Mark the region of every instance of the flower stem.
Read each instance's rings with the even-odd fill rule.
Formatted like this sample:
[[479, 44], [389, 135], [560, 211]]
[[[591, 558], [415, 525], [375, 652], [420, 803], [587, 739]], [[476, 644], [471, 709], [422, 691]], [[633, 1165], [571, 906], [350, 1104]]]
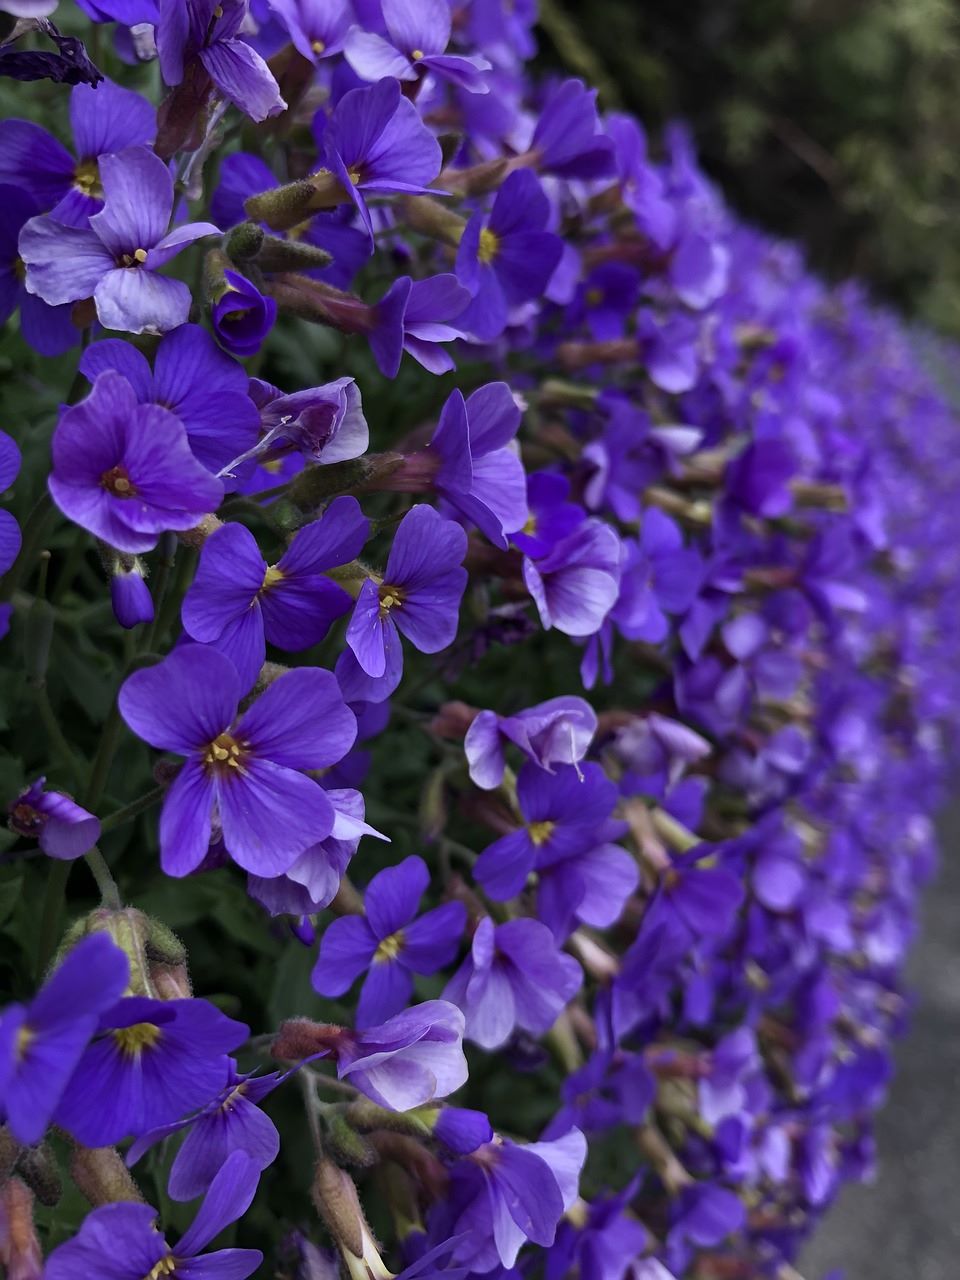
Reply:
[[121, 808], [108, 815], [101, 823], [101, 831], [105, 832], [116, 828], [130, 821], [141, 813], [152, 807], [161, 800], [165, 792], [166, 788], [162, 786], [157, 786]]
[[65, 892], [73, 862], [56, 860], [52, 863], [48, 877], [39, 926], [36, 959], [36, 970], [38, 979], [42, 976], [54, 951], [60, 928], [60, 923]]
[[94, 845], [85, 855], [85, 860], [95, 880], [101, 895], [103, 906], [111, 910], [119, 910], [122, 905], [118, 887], [111, 873], [104, 857], [98, 847]]

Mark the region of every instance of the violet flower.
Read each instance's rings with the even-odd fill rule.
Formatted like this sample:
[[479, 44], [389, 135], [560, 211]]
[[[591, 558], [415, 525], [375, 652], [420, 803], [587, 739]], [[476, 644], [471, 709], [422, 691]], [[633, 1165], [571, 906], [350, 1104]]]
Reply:
[[442, 999], [423, 1002], [392, 1017], [379, 1026], [342, 1034], [336, 1049], [338, 1077], [352, 1084], [377, 1104], [390, 1110], [406, 1111], [455, 1092], [467, 1080], [468, 1070], [462, 1047], [464, 1016], [456, 1006]]
[[[58, 52], [54, 53], [45, 50], [21, 49], [9, 42], [0, 47], [0, 77], [7, 77], [23, 82], [48, 79], [56, 83], [97, 86], [105, 77], [88, 57], [83, 42], [77, 37], [63, 35], [49, 19], [41, 16], [36, 23], [37, 28], [55, 44]], [[30, 0], [5, 0], [8, 12], [13, 12], [13, 6], [31, 11], [22, 16], [32, 17], [52, 11], [46, 0], [40, 0], [35, 4]]]
[[386, 868], [373, 878], [364, 893], [365, 915], [349, 915], [333, 921], [323, 935], [311, 981], [317, 993], [332, 998], [346, 993], [361, 972], [367, 971], [357, 1007], [357, 1026], [364, 1027], [383, 1022], [406, 1007], [413, 990], [413, 974], [432, 974], [454, 960], [466, 921], [466, 910], [461, 902], [446, 902], [416, 919], [418, 905], [429, 884], [429, 871], [421, 858], [412, 855], [396, 866]]
[[373, 226], [366, 200], [367, 196], [392, 194], [400, 192], [425, 193], [440, 171], [442, 158], [439, 144], [423, 123], [413, 103], [402, 97], [397, 79], [387, 78], [368, 88], [350, 90], [340, 99], [324, 131], [323, 139], [326, 164], [355, 205], [368, 234], [373, 237]]
[[488, 93], [489, 86], [483, 73], [491, 69], [490, 61], [478, 55], [464, 56], [445, 53], [451, 34], [451, 12], [447, 0], [382, 0], [381, 8], [388, 38], [354, 25], [344, 46], [344, 56], [355, 73], [363, 80], [374, 81], [390, 76], [405, 81], [416, 81], [423, 72], [430, 71], [470, 93]]
[[88, 217], [104, 207], [98, 160], [104, 155], [119, 152], [133, 146], [152, 144], [156, 133], [156, 112], [145, 98], [106, 79], [94, 89], [84, 84], [77, 85], [70, 94], [70, 115], [76, 158], [45, 129], [27, 120], [7, 119], [0, 137], [0, 182], [15, 185], [35, 200], [37, 207], [67, 226], [86, 228]]
[[264, 1260], [260, 1250], [230, 1248], [199, 1256], [202, 1250], [230, 1224], [244, 1215], [253, 1199], [260, 1179], [257, 1165], [241, 1151], [235, 1151], [221, 1167], [186, 1234], [172, 1248], [157, 1227], [157, 1212], [148, 1204], [118, 1202], [104, 1205], [89, 1212], [76, 1236], [57, 1247], [46, 1261], [44, 1280], [87, 1280], [95, 1274], [106, 1280], [144, 1280], [148, 1277], [168, 1277], [172, 1280], [246, 1280]]
[[545, 558], [556, 544], [571, 534], [587, 517], [583, 507], [568, 500], [570, 492], [570, 482], [565, 476], [552, 472], [541, 471], [527, 474], [528, 516], [523, 526], [511, 535], [511, 541], [526, 555], [535, 560]]
[[502, 717], [489, 710], [481, 710], [471, 724], [464, 738], [464, 748], [472, 782], [483, 790], [493, 790], [502, 782], [506, 765], [504, 750], [505, 742], [511, 742], [542, 770], [552, 774], [554, 764], [575, 765], [584, 758], [597, 728], [596, 714], [584, 699], [574, 696], [560, 696], [509, 716]]
[[38, 840], [40, 847], [48, 856], [63, 860], [72, 860], [81, 856], [93, 847], [100, 835], [100, 822], [95, 816], [77, 804], [68, 796], [58, 792], [45, 790], [45, 777], [40, 777], [18, 796], [8, 811], [8, 824], [12, 830], [25, 837]]
[[375, 678], [402, 666], [398, 630], [422, 653], [435, 653], [447, 647], [457, 634], [459, 605], [467, 580], [467, 571], [461, 567], [467, 548], [467, 537], [459, 525], [444, 519], [430, 506], [417, 504], [407, 512], [397, 528], [382, 579], [368, 578], [361, 588], [345, 638], [363, 671]]
[[207, 1001], [199, 999], [157, 1000], [139, 996], [125, 996], [101, 1014], [97, 1038], [86, 1048], [73, 1074], [72, 1084], [60, 1100], [54, 1120], [83, 1145], [93, 1147], [112, 1145], [131, 1135], [138, 1136], [177, 1119], [218, 1095], [228, 1079], [229, 1054], [249, 1037], [249, 1027], [227, 1017]]
[[536, 126], [530, 148], [539, 171], [566, 178], [589, 180], [610, 176], [615, 172], [615, 156], [613, 142], [601, 131], [596, 109], [597, 90], [587, 88], [578, 79], [568, 79], [557, 86], [548, 98]]
[[152, 622], [155, 615], [152, 595], [145, 582], [143, 566], [137, 558], [118, 558], [111, 572], [110, 579], [111, 602], [114, 615], [120, 626], [131, 629], [143, 623]]
[[26, 289], [24, 280], [23, 263], [19, 253], [19, 237], [23, 226], [39, 212], [39, 207], [28, 193], [16, 186], [0, 183], [0, 326], [19, 308], [20, 312], [19, 322], [21, 335], [31, 348], [45, 356], [57, 356], [79, 342], [80, 331], [71, 321], [71, 307], [68, 303], [53, 308]]
[[342, 377], [330, 383], [289, 394], [259, 379], [250, 379], [250, 395], [259, 410], [263, 437], [250, 453], [267, 460], [294, 450], [302, 452], [308, 460], [321, 465], [350, 460], [362, 455], [368, 447], [369, 431], [363, 412], [359, 390], [353, 377]]
[[[16, 560], [21, 547], [22, 539], [20, 528], [16, 518], [8, 511], [0, 508], [0, 574], [6, 573]], [[21, 455], [17, 444], [7, 433], [0, 431], [0, 493], [7, 491], [13, 484], [19, 473], [21, 465]], [[2, 198], [2, 188], [0, 188], [0, 198]]]
[[347, 35], [355, 21], [351, 0], [269, 0], [269, 8], [278, 18], [288, 33], [294, 46], [302, 56], [313, 62], [342, 53]]
[[255, 355], [272, 328], [277, 316], [277, 305], [274, 299], [263, 294], [239, 272], [226, 270], [223, 277], [227, 286], [211, 307], [211, 320], [220, 345], [232, 355], [243, 358]]
[[175, 414], [183, 424], [192, 453], [204, 467], [216, 474], [228, 461], [255, 444], [260, 418], [248, 392], [248, 378], [242, 367], [219, 350], [211, 335], [197, 325], [185, 324], [164, 335], [157, 346], [152, 371], [147, 358], [126, 340], [110, 339], [95, 342], [82, 354], [78, 368], [92, 382], [109, 369], [120, 373], [130, 383], [140, 404], [157, 404]]
[[88, 228], [69, 226], [46, 214], [27, 221], [20, 235], [20, 253], [26, 265], [26, 288], [53, 306], [93, 296], [99, 321], [107, 328], [136, 332], [162, 333], [187, 321], [191, 302], [189, 286], [156, 273], [181, 250], [204, 236], [219, 234], [219, 229], [207, 222], [185, 223], [167, 232], [173, 206], [173, 179], [167, 166], [147, 148], [135, 145], [115, 154], [101, 156], [99, 164], [105, 207], [90, 217]]
[[538, 866], [548, 866], [574, 854], [585, 852], [602, 841], [623, 832], [623, 824], [609, 822], [619, 797], [616, 785], [608, 778], [599, 764], [586, 762], [579, 770], [570, 765], [562, 765], [554, 772], [548, 772], [530, 761], [521, 769], [517, 779], [517, 803], [525, 825], [497, 840], [486, 848], [475, 863], [474, 876], [488, 894], [499, 901], [509, 899], [521, 891], [529, 874]]
[[127, 985], [129, 970], [128, 958], [105, 934], [96, 933], [74, 945], [28, 1006], [9, 1004], [0, 1015], [0, 1114], [16, 1138], [29, 1145], [41, 1140], [105, 1009], [113, 1006]]
[[[437, 375], [453, 370], [456, 366], [450, 354], [439, 345], [462, 337], [461, 330], [450, 322], [457, 320], [470, 302], [470, 294], [451, 273], [443, 273], [423, 279], [412, 281], [402, 318], [403, 338], [403, 349], [428, 371]], [[386, 376], [392, 376], [386, 370], [382, 370]]]
[[521, 918], [496, 926], [485, 916], [474, 934], [471, 951], [445, 989], [444, 998], [459, 1006], [465, 1014], [465, 1036], [489, 1051], [503, 1046], [518, 1027], [537, 1036], [550, 1030], [560, 1013], [580, 988], [583, 973], [576, 959], [559, 951], [548, 928], [536, 920]]
[[214, 645], [235, 663], [243, 686], [252, 685], [264, 661], [266, 641], [286, 650], [303, 650], [322, 641], [333, 621], [350, 610], [352, 598], [326, 575], [326, 571], [356, 559], [369, 535], [369, 524], [354, 497], [336, 498], [319, 519], [301, 528], [275, 566], [265, 563], [254, 536], [244, 526], [234, 523], [223, 524], [205, 540], [194, 580], [183, 599], [182, 614], [185, 631], [195, 640]]
[[568, 635], [577, 637], [588, 636], [598, 631], [617, 598], [619, 585], [621, 550], [619, 538], [610, 525], [594, 519], [587, 519], [539, 561], [524, 557], [523, 575], [545, 630], [554, 627]]
[[159, 20], [156, 30], [156, 43], [164, 81], [171, 86], [180, 85], [190, 72], [191, 65], [199, 62], [221, 94], [252, 119], [259, 122], [287, 109], [275, 78], [264, 60], [239, 34], [248, 10], [247, 0], [192, 0], [189, 5], [180, 0], [159, 0]]
[[522, 410], [506, 382], [494, 382], [478, 388], [465, 400], [459, 389], [454, 389], [444, 405], [429, 448], [439, 457], [439, 468], [434, 479], [434, 487], [463, 518], [475, 524], [490, 541], [504, 549], [508, 546], [507, 535], [522, 527], [527, 515], [525, 472], [518, 453], [510, 447], [520, 425]]
[[531, 171], [525, 169], [512, 172], [500, 187], [488, 216], [481, 212], [474, 214], [465, 227], [457, 252], [456, 273], [459, 280], [471, 293], [472, 301], [458, 319], [459, 326], [477, 339], [486, 341], [497, 337], [507, 325], [510, 309], [543, 296], [546, 287], [561, 258], [563, 244], [559, 237], [546, 230], [550, 214], [549, 201], [539, 181]]
[[332, 833], [335, 810], [323, 788], [303, 771], [325, 768], [341, 759], [356, 737], [356, 719], [343, 703], [333, 674], [320, 669], [298, 668], [277, 678], [239, 719], [235, 718], [243, 687], [230, 659], [205, 646], [187, 645], [175, 650], [159, 665], [132, 673], [118, 695], [120, 711], [130, 728], [153, 746], [188, 757], [165, 797], [160, 823], [161, 862], [167, 875], [184, 876], [198, 867], [207, 853], [216, 816], [228, 853], [243, 869], [268, 877], [284, 873], [305, 850]]
[[134, 553], [150, 550], [162, 531], [191, 529], [207, 513], [218, 507], [223, 492], [221, 483], [194, 459], [183, 424], [174, 414], [156, 404], [140, 404], [130, 383], [116, 372], [101, 374], [87, 398], [63, 412], [52, 440], [53, 468], [47, 482], [52, 496], [67, 517], [119, 550]]

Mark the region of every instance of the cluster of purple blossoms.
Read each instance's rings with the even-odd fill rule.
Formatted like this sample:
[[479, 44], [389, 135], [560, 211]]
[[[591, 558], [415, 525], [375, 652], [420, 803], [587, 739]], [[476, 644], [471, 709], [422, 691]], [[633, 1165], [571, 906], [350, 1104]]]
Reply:
[[[0, 642], [24, 655], [29, 712], [10, 764], [0, 930], [10, 898], [27, 901], [8, 936], [24, 963], [0, 1022], [0, 1264], [20, 1280], [244, 1278], [261, 1266], [296, 1279], [741, 1280], [784, 1275], [841, 1185], [872, 1171], [872, 1128], [906, 1007], [901, 978], [919, 891], [935, 867], [933, 827], [960, 705], [956, 415], [903, 326], [852, 285], [830, 289], [810, 275], [797, 251], [737, 223], [700, 170], [685, 132], [669, 129], [656, 162], [635, 119], [603, 112], [580, 80], [533, 77], [535, 4], [481, 0], [79, 0], [106, 51], [103, 76], [74, 44], [17, 53], [18, 76], [69, 82], [70, 145], [26, 118], [0, 128], [0, 319], [18, 324], [23, 361], [60, 356], [77, 376], [16, 440], [0, 432]], [[59, 1202], [64, 1146], [52, 1129], [70, 1136], [72, 1194], [53, 1220], [32, 1210]], [[93, 873], [101, 904], [78, 891], [62, 901], [73, 862]], [[158, 102], [115, 81], [152, 62]], [[23, 0], [9, 12], [41, 18], [55, 6]], [[190, 1224], [169, 1202], [200, 1200]]]

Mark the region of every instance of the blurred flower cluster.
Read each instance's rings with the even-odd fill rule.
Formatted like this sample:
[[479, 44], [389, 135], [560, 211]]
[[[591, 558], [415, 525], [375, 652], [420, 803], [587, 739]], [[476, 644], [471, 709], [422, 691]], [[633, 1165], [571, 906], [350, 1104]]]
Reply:
[[681, 127], [653, 154], [636, 119], [602, 112], [583, 82], [534, 75], [533, 0], [81, 0], [71, 74], [30, 42], [50, 38], [49, 4], [11, 3], [0, 74], [68, 83], [70, 137], [18, 118], [0, 126], [0, 310], [46, 363], [29, 419], [0, 438], [0, 561], [14, 737], [0, 893], [15, 999], [0, 1016], [0, 1260], [17, 1280], [275, 1275], [293, 1280], [489, 1277], [493, 1280], [782, 1280], [838, 1187], [872, 1171], [872, 1129], [907, 1006], [901, 979], [919, 892], [936, 865], [934, 826], [960, 703], [957, 416], [932, 373], [945, 353], [872, 305], [856, 285], [828, 289], [806, 271], [800, 252], [741, 225], [700, 170]]

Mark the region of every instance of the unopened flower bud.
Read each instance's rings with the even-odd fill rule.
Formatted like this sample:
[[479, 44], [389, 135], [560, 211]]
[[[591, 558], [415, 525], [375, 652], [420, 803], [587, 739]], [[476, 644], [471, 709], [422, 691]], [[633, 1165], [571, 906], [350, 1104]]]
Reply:
[[151, 623], [155, 617], [153, 599], [145, 580], [145, 568], [138, 557], [118, 555], [110, 569], [111, 600], [114, 614], [119, 624], [128, 630], [142, 623]]
[[283, 1022], [271, 1047], [272, 1057], [287, 1061], [296, 1061], [326, 1051], [335, 1052], [344, 1034], [344, 1029], [333, 1024], [320, 1024], [305, 1018], [295, 1018]]
[[113, 1147], [91, 1148], [77, 1146], [73, 1151], [70, 1162], [70, 1174], [74, 1183], [91, 1205], [95, 1207], [114, 1202], [142, 1202], [143, 1198], [133, 1178], [117, 1150]]
[[45, 1142], [38, 1146], [24, 1148], [17, 1162], [17, 1173], [25, 1181], [40, 1203], [46, 1207], [54, 1207], [59, 1203], [62, 1193], [62, 1184], [59, 1168], [53, 1152]]
[[249, 218], [257, 222], [265, 223], [274, 230], [287, 230], [304, 221], [319, 210], [332, 208], [350, 201], [350, 197], [335, 176], [327, 170], [321, 170], [307, 178], [298, 180], [249, 197], [244, 206]]
[[9, 1280], [41, 1280], [43, 1273], [43, 1259], [33, 1220], [33, 1195], [25, 1183], [18, 1178], [13, 1178], [0, 1189], [0, 1261]]
[[454, 248], [458, 246], [466, 224], [466, 220], [430, 196], [406, 196], [401, 205], [405, 220], [415, 230], [424, 235], [447, 244]]

